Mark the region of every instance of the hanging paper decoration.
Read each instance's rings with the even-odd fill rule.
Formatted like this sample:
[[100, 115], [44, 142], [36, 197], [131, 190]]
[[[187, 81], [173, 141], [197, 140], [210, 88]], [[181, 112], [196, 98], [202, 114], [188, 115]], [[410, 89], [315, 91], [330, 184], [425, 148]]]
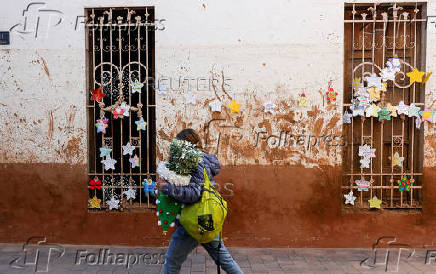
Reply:
[[134, 157], [129, 159], [130, 164], [131, 162], [131, 167], [134, 168], [140, 165], [140, 161], [138, 157], [135, 154]]
[[151, 179], [144, 179], [142, 183], [144, 188], [143, 188], [145, 196], [148, 197], [154, 197], [155, 195], [156, 182]]
[[240, 113], [240, 110], [241, 104], [237, 103], [237, 101], [236, 100], [232, 100], [232, 103], [228, 105], [229, 109], [230, 109], [231, 113]]
[[139, 117], [141, 118], [137, 121], [135, 121], [135, 123], [137, 126], [137, 131], [144, 130], [146, 130], [146, 125], [148, 124], [144, 121], [143, 117]]
[[352, 85], [354, 90], [357, 91], [363, 86], [362, 83], [361, 78], [359, 77], [357, 77], [353, 79], [353, 83]]
[[398, 115], [397, 116], [397, 111], [398, 107], [396, 106], [391, 105], [391, 103], [388, 103], [386, 106], [387, 110], [391, 111], [390, 112], [390, 115], [393, 117], [397, 117]]
[[382, 69], [380, 74], [384, 82], [385, 81], [390, 80], [394, 81], [396, 73], [400, 71], [400, 62], [398, 58], [396, 56], [389, 61], [387, 61], [386, 66], [386, 67]]
[[432, 74], [432, 72], [430, 72], [426, 74], [422, 82], [424, 84], [427, 82]]
[[378, 113], [380, 109], [381, 108], [374, 104], [371, 104], [370, 106], [365, 109], [366, 115], [366, 117], [378, 117]]
[[121, 108], [123, 111], [123, 116], [125, 117], [129, 117], [130, 106], [129, 105], [128, 106], [126, 102], [122, 102], [119, 108]]
[[378, 111], [378, 117], [379, 121], [386, 120], [390, 121], [391, 119], [391, 112], [386, 108], [388, 107], [384, 107]]
[[102, 185], [101, 181], [99, 180], [97, 176], [95, 176], [94, 179], [90, 180], [89, 185], [90, 185], [90, 189], [94, 190], [95, 189], [101, 189], [101, 185]]
[[352, 122], [351, 120], [352, 114], [351, 114], [347, 111], [345, 111], [343, 117], [343, 123], [346, 124], [351, 124]]
[[420, 129], [421, 127], [422, 122], [421, 119], [417, 118], [415, 121], [415, 125], [417, 129]]
[[427, 121], [431, 121], [432, 116], [436, 113], [436, 111], [431, 111], [427, 109], [423, 110], [425, 111], [419, 111], [419, 115], [422, 117], [422, 122]]
[[169, 227], [173, 227], [175, 225], [175, 221], [181, 211], [181, 203], [175, 201], [175, 200], [171, 199], [167, 196], [160, 192], [158, 193], [157, 206], [157, 214], [159, 217], [158, 225], [162, 226], [163, 233], [166, 234]]
[[106, 96], [105, 94], [101, 92], [101, 88], [97, 88], [97, 89], [91, 91], [92, 94], [91, 99], [91, 100], [99, 102]]
[[195, 105], [196, 103], [196, 95], [191, 92], [184, 94], [186, 104], [190, 104]]
[[353, 191], [350, 191], [348, 194], [344, 195], [345, 201], [345, 205], [348, 204], [354, 205], [354, 201], [358, 198], [353, 195]]
[[135, 81], [130, 83], [130, 85], [132, 89], [132, 94], [135, 93], [141, 93], [142, 87], [145, 85], [142, 83], [137, 79], [135, 79]]
[[94, 196], [92, 199], [88, 199], [88, 208], [93, 209], [100, 209], [101, 207], [101, 200], [96, 197], [98, 196]]
[[370, 186], [371, 186], [371, 182], [367, 181], [363, 178], [359, 179], [361, 180], [355, 180], [355, 183], [358, 187], [358, 191], [363, 191], [367, 192], [368, 191]]
[[108, 128], [108, 121], [109, 121], [106, 117], [102, 116], [101, 118], [96, 121], [95, 125], [97, 129], [97, 133], [99, 133], [101, 132], [105, 134], [106, 132], [106, 128]]
[[409, 111], [409, 106], [404, 104], [403, 100], [402, 102], [401, 100], [400, 102], [397, 109], [398, 113], [398, 115], [405, 114], [403, 115], [408, 115]]
[[415, 181], [412, 177], [412, 179], [408, 179], [406, 175], [405, 175], [399, 180], [397, 180], [398, 186], [399, 184], [399, 191], [410, 191], [412, 185], [413, 185]]
[[425, 72], [422, 72], [415, 68], [410, 72], [406, 73], [406, 74], [410, 79], [410, 84], [417, 82], [421, 83], [422, 81], [423, 75], [424, 77]]
[[265, 103], [264, 104], [264, 112], [267, 113], [274, 114], [275, 110], [275, 109], [277, 106], [273, 103], [270, 101]]
[[222, 104], [222, 102], [220, 100], [216, 99], [215, 100], [209, 103], [209, 107], [210, 107], [212, 112], [221, 112]]
[[420, 107], [416, 106], [413, 102], [409, 107], [408, 112], [408, 117], [413, 117], [420, 118], [419, 115], [419, 111], [421, 110]]
[[329, 88], [329, 89], [326, 93], [328, 102], [329, 101], [336, 101], [336, 98], [338, 94], [339, 93], [335, 92], [333, 88]]
[[376, 149], [372, 149], [370, 146], [366, 145], [362, 146], [359, 146], [359, 151], [358, 155], [362, 157], [361, 161], [360, 159], [361, 167], [362, 168], [370, 168], [370, 159], [376, 157], [375, 154]]
[[131, 145], [129, 141], [125, 146], [122, 146], [123, 151], [123, 155], [128, 155], [126, 154], [133, 155], [133, 151], [134, 151], [136, 147]]
[[306, 93], [302, 93], [302, 95], [301, 93], [297, 99], [298, 103], [299, 108], [300, 107], [307, 107], [308, 103], [308, 100], [305, 94]]
[[373, 73], [369, 76], [365, 77], [365, 79], [367, 82], [367, 86], [370, 87], [374, 87], [380, 90], [384, 88], [384, 86], [381, 81], [382, 81], [382, 77], [378, 77], [375, 73]]
[[103, 147], [102, 147], [98, 150], [100, 150], [100, 157], [110, 157], [111, 155], [112, 149], [106, 146], [105, 146]]
[[355, 99], [353, 99], [352, 102], [352, 106], [350, 106], [350, 109], [352, 112], [353, 117], [360, 116], [365, 116], [365, 107], [362, 105], [361, 105], [359, 100]]
[[381, 203], [383, 202], [376, 197], [378, 196], [374, 196], [372, 199], [368, 200], [370, 208], [375, 208], [380, 209], [381, 207]]
[[399, 153], [397, 152], [395, 152], [392, 159], [392, 165], [393, 167], [397, 166], [399, 167], [403, 167], [403, 165], [404, 157], [400, 157]]
[[100, 162], [104, 164], [104, 168], [106, 171], [110, 169], [115, 169], [115, 164], [118, 162], [114, 159], [113, 159], [109, 156]]
[[374, 87], [371, 87], [367, 89], [369, 93], [369, 96], [370, 102], [375, 102], [380, 100], [381, 92], [381, 90], [373, 86]]
[[107, 206], [108, 204], [109, 210], [118, 209], [119, 207], [119, 205], [120, 201], [116, 199], [112, 196], [111, 199], [106, 201]]
[[112, 113], [115, 119], [122, 118], [123, 118], [124, 114], [124, 110], [122, 108], [118, 107], [116, 109], [112, 111]]
[[129, 187], [128, 190], [123, 192], [123, 193], [126, 197], [127, 200], [131, 200], [130, 199], [134, 200], [136, 196], [136, 190], [131, 187]]

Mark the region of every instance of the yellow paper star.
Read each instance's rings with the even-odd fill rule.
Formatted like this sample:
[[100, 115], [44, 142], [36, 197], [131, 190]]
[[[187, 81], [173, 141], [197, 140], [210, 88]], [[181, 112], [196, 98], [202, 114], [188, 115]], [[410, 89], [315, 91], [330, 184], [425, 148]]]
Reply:
[[298, 106], [301, 107], [306, 107], [308, 105], [308, 101], [306, 97], [302, 95], [300, 95], [298, 99], [297, 97], [298, 102]]
[[101, 200], [99, 199], [95, 196], [93, 198], [88, 200], [89, 208], [96, 208], [100, 209], [101, 207]]
[[432, 112], [428, 110], [425, 110], [421, 112], [420, 113], [423, 119], [422, 120], [424, 121], [429, 119], [433, 116]]
[[380, 90], [380, 91], [385, 92], [387, 91], [387, 83], [385, 82], [381, 83], [383, 84], [383, 86]]
[[403, 165], [404, 157], [400, 157], [398, 152], [395, 152], [394, 157], [393, 155], [392, 163], [393, 167], [397, 166], [402, 167]]
[[381, 90], [373, 86], [373, 87], [367, 89], [367, 91], [368, 91], [370, 95], [370, 99], [372, 100], [377, 99], [375, 100], [380, 100], [380, 92]]
[[238, 113], [240, 112], [239, 108], [241, 107], [241, 104], [237, 103], [237, 101], [236, 100], [232, 100], [232, 103], [228, 105], [229, 109], [230, 107], [231, 113]]
[[368, 200], [370, 207], [371, 208], [375, 208], [380, 209], [380, 208], [382, 201], [377, 198], [377, 196], [374, 196], [372, 199]]
[[393, 117], [397, 117], [398, 115], [397, 116], [397, 111], [398, 107], [396, 106], [392, 106], [391, 103], [388, 103], [386, 106], [389, 111], [391, 112], [391, 116]]
[[421, 83], [422, 81], [422, 77], [424, 76], [425, 72], [421, 72], [415, 68], [410, 72], [406, 73], [406, 74], [410, 79], [410, 84], [417, 82]]
[[422, 82], [424, 85], [426, 83], [432, 74], [432, 72], [430, 72], [426, 74]]
[[361, 78], [359, 77], [357, 77], [353, 79], [353, 86], [354, 90], [357, 90], [355, 91], [359, 90], [360, 86], [361, 88]]

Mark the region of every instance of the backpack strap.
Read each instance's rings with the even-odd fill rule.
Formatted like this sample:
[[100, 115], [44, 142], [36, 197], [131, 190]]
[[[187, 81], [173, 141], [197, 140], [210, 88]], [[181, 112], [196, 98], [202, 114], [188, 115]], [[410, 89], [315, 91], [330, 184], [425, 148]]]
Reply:
[[220, 235], [219, 240], [218, 248], [217, 253], [217, 263], [216, 261], [217, 267], [217, 273], [219, 274], [221, 273], [220, 262], [220, 253], [222, 238], [222, 230], [219, 235]]

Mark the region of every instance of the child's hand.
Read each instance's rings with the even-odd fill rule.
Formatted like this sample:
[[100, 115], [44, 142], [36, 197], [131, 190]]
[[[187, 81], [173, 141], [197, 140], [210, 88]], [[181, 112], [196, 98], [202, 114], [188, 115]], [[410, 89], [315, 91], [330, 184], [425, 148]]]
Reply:
[[159, 190], [162, 190], [167, 183], [164, 179], [160, 178], [157, 180], [157, 186]]

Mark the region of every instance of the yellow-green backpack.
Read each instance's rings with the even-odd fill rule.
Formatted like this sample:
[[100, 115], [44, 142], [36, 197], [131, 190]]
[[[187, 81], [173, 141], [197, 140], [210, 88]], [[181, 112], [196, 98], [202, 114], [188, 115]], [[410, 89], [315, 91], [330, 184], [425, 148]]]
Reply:
[[204, 170], [204, 184], [202, 196], [200, 201], [196, 203], [188, 205], [185, 205], [181, 212], [180, 221], [181, 224], [188, 233], [200, 243], [206, 243], [210, 242], [219, 235], [222, 230], [224, 221], [227, 215], [227, 203], [215, 189], [211, 184], [209, 178], [205, 169]]

